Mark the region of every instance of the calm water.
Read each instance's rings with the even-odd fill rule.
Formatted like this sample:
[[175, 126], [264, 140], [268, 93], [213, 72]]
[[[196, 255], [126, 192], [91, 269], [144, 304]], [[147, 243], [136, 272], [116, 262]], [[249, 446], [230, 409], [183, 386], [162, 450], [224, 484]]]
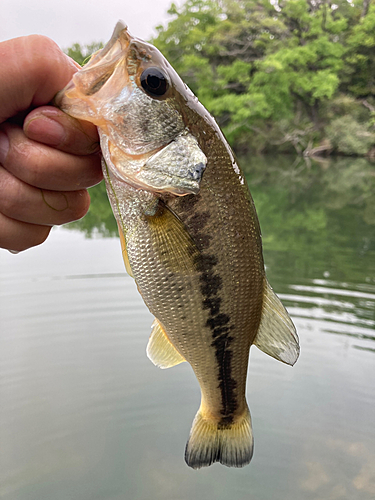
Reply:
[[18, 255], [0, 251], [0, 402], [0, 497], [4, 500], [192, 500], [204, 498], [219, 500], [297, 500], [375, 500], [375, 168], [362, 159], [307, 164], [286, 157], [243, 160], [261, 221], [268, 277], [295, 321], [301, 341], [301, 357], [293, 369], [252, 348], [247, 390], [255, 437], [255, 453], [251, 465], [239, 470], [216, 465], [196, 472], [184, 464], [183, 454], [191, 423], [199, 404], [199, 387], [187, 363], [162, 371], [153, 366], [144, 353], [152, 319], [137, 292], [133, 280], [125, 274], [118, 239], [113, 237], [114, 225], [99, 187], [92, 195], [94, 202], [90, 215], [73, 228], [55, 229], [46, 244]]

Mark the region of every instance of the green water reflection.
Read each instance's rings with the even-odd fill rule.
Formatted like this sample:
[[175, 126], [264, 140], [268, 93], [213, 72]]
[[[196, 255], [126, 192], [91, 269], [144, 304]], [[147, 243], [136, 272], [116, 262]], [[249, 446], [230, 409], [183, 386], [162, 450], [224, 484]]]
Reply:
[[372, 281], [373, 275], [368, 272], [374, 270], [375, 230], [375, 167], [365, 160], [340, 159], [333, 161], [307, 163], [303, 160], [292, 162], [286, 158], [281, 157], [260, 161], [256, 159], [244, 162], [245, 169], [255, 201], [261, 222], [266, 260], [271, 272], [281, 272], [286, 268], [298, 278], [325, 276], [341, 281], [348, 280], [362, 282]]

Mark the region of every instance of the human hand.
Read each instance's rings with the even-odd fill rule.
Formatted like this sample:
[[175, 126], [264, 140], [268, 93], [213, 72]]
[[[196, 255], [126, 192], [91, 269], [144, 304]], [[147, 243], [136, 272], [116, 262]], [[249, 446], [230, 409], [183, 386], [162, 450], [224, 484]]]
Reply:
[[92, 124], [71, 118], [60, 110], [48, 105], [56, 93], [66, 85], [79, 67], [59, 49], [53, 41], [43, 36], [33, 35], [10, 40], [0, 43], [0, 248], [18, 251], [40, 244], [47, 238], [52, 226], [66, 223], [83, 217], [89, 208], [90, 199], [86, 188], [98, 183], [102, 178], [97, 130]]

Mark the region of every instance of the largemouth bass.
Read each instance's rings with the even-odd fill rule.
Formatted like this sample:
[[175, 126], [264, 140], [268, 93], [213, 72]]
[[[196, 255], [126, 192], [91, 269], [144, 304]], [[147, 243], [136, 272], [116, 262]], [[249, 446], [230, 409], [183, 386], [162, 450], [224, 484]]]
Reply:
[[279, 360], [293, 366], [299, 355], [298, 337], [289, 315], [267, 282], [263, 262], [261, 236], [257, 215], [246, 181], [225, 138], [214, 120], [156, 48], [130, 35], [124, 24], [118, 23], [108, 44], [93, 56], [56, 98], [57, 105], [71, 116], [92, 122], [99, 128], [103, 159], [103, 170], [108, 194], [118, 225], [126, 270], [135, 280], [145, 303], [155, 318], [147, 348], [147, 355], [155, 365], [166, 369], [187, 360], [193, 369], [201, 387], [201, 404], [192, 426], [185, 452], [185, 461], [193, 468], [208, 466], [217, 461], [227, 466], [241, 467], [250, 462], [253, 452], [253, 439], [250, 414], [245, 396], [249, 351], [252, 344]]

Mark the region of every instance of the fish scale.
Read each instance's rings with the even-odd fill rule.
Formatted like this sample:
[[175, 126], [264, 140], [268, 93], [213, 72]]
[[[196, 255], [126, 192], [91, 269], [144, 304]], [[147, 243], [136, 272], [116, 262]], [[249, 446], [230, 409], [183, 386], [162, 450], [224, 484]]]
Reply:
[[147, 348], [148, 357], [160, 368], [169, 368], [187, 360], [192, 367], [201, 387], [201, 405], [194, 420], [185, 452], [186, 464], [196, 469], [218, 461], [227, 466], [241, 467], [250, 462], [254, 450], [250, 414], [246, 400], [246, 379], [250, 346], [254, 344], [266, 353], [293, 366], [299, 355], [298, 339], [294, 326], [285, 309], [267, 282], [264, 269], [260, 229], [254, 205], [244, 177], [227, 142], [216, 123], [156, 48], [131, 36], [124, 25], [119, 23], [106, 47], [96, 54], [57, 97], [56, 102], [63, 110], [75, 117], [91, 121], [99, 127], [103, 157], [103, 169], [108, 195], [118, 224], [125, 266], [136, 282], [139, 291], [155, 319]]

